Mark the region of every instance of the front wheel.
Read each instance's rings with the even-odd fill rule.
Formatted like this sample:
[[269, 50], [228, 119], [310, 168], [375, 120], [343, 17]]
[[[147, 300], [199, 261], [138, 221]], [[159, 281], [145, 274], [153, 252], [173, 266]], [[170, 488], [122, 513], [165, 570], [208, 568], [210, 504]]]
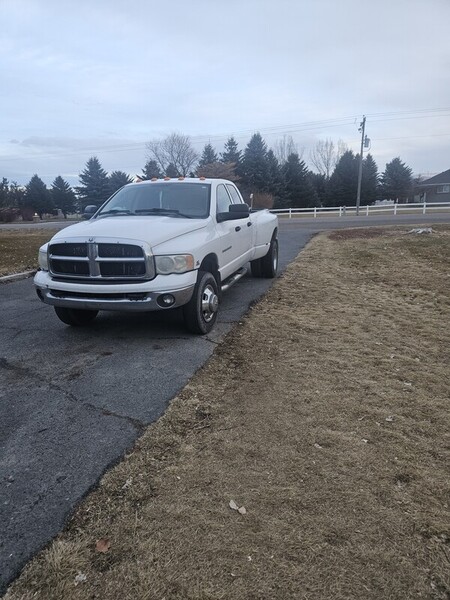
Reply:
[[71, 326], [84, 326], [90, 323], [97, 316], [98, 312], [97, 310], [91, 310], [75, 309], [63, 307], [59, 307], [55, 306], [54, 309], [59, 319], [64, 323]]
[[193, 333], [203, 335], [211, 331], [217, 319], [219, 304], [219, 295], [217, 282], [213, 275], [209, 272], [203, 271], [199, 271], [196, 285], [191, 299], [183, 308], [183, 312], [185, 324], [188, 330]]

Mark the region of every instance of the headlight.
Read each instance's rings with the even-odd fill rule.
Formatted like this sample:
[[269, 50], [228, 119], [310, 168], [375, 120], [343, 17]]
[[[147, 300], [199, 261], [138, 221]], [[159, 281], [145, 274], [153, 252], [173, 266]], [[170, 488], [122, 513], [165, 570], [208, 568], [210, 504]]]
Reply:
[[155, 260], [156, 270], [158, 274], [166, 275], [175, 273], [180, 274], [194, 269], [194, 260], [193, 256], [189, 254], [183, 255], [175, 255], [155, 256]]
[[41, 270], [48, 271], [48, 259], [47, 248], [47, 244], [46, 244], [39, 249], [38, 259], [38, 263]]

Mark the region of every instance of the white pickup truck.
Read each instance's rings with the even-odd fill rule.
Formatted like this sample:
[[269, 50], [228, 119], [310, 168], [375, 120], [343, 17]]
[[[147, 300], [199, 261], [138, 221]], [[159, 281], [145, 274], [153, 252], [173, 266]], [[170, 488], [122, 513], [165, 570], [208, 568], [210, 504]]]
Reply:
[[222, 293], [245, 274], [247, 265], [250, 261], [252, 276], [275, 278], [278, 262], [278, 218], [266, 210], [251, 212], [234, 184], [228, 180], [197, 178], [166, 178], [125, 185], [100, 207], [87, 207], [90, 219], [63, 229], [39, 250], [39, 269], [34, 278], [37, 294], [42, 301], [54, 306], [57, 316], [66, 324], [75, 326], [86, 325], [95, 318], [99, 310], [126, 311], [164, 310], [182, 307], [185, 324], [192, 333], [207, 334], [214, 326]]

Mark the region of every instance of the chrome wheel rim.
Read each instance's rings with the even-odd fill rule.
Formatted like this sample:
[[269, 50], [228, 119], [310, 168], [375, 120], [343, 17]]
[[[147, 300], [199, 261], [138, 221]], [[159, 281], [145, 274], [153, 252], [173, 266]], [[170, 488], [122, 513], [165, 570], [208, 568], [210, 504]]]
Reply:
[[218, 309], [219, 301], [218, 297], [212, 285], [208, 284], [204, 289], [202, 294], [201, 307], [203, 318], [206, 322], [210, 322], [213, 318]]

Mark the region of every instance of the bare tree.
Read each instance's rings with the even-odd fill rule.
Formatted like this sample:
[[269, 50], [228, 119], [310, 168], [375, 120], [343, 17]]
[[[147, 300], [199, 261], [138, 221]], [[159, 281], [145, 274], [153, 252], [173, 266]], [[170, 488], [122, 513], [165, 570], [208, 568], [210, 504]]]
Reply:
[[337, 143], [337, 149], [336, 153], [335, 164], [332, 166], [335, 166], [342, 156], [348, 149], [348, 147], [346, 143], [341, 139], [339, 139]]
[[273, 149], [275, 155], [280, 165], [284, 164], [287, 160], [288, 156], [293, 153], [298, 154], [301, 161], [302, 159], [304, 148], [299, 151], [298, 146], [290, 135], [283, 135], [283, 137], [275, 142]]
[[346, 145], [340, 138], [338, 141], [336, 147], [333, 140], [327, 138], [326, 140], [319, 140], [311, 151], [310, 154], [310, 160], [319, 173], [326, 176], [328, 180], [332, 171], [341, 157], [347, 149]]
[[196, 163], [199, 157], [198, 153], [193, 149], [189, 136], [183, 135], [175, 132], [162, 139], [155, 139], [148, 142], [147, 147], [149, 159], [155, 160], [159, 167], [162, 173], [166, 173], [168, 166], [173, 165], [180, 176], [186, 176]]
[[213, 162], [198, 168], [197, 175], [200, 177], [226, 179], [232, 181], [239, 181], [240, 177], [236, 175], [235, 170], [236, 163], [231, 163]]

